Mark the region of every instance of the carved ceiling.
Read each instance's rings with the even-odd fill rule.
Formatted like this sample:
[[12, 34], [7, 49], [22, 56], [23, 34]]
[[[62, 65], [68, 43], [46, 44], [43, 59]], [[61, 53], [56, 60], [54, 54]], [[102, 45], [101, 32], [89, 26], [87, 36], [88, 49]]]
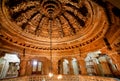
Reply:
[[10, 20], [16, 24], [21, 30], [22, 31], [26, 33], [33, 34], [31, 35], [36, 35], [38, 37], [49, 38], [50, 28], [50, 22], [52, 26], [52, 38], [60, 38], [69, 37], [73, 36], [77, 34], [82, 30], [85, 28], [87, 23], [84, 23], [88, 21], [88, 18], [90, 18], [88, 13], [89, 13], [88, 9], [85, 4], [80, 5], [80, 2], [78, 0], [74, 1], [67, 1], [69, 0], [64, 1], [60, 0], [61, 1], [55, 0], [11, 0], [13, 1], [10, 0], [6, 1], [5, 2], [5, 6], [7, 10], [9, 17], [10, 15]]
[[[33, 48], [38, 49], [44, 48], [45, 50], [49, 49], [50, 35], [50, 31], [52, 31], [52, 36], [53, 48], [56, 49], [64, 49], [64, 47], [65, 45], [67, 49], [85, 45], [90, 43], [98, 39], [102, 36], [103, 36], [106, 31], [108, 27], [108, 25], [106, 17], [103, 9], [95, 4], [94, 2], [87, 0], [2, 0], [1, 3], [2, 4], [1, 9], [0, 15], [1, 17], [1, 22], [5, 22], [3, 23], [5, 24], [1, 23], [1, 24], [4, 28], [5, 31], [2, 31], [2, 33], [1, 37], [3, 37], [3, 39], [18, 45], [21, 46], [29, 47]], [[72, 41], [72, 44], [70, 45], [66, 45], [66, 43], [70, 44]], [[50, 30], [50, 26], [52, 27]], [[56, 48], [54, 48], [55, 45]], [[98, 12], [99, 10], [99, 14]]]

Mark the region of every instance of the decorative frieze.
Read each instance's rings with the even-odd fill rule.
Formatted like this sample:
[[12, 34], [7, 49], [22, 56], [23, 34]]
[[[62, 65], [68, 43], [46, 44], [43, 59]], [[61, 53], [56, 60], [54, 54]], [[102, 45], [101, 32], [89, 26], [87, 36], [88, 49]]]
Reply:
[[66, 75], [68, 76], [65, 75], [64, 74], [62, 79], [57, 79], [58, 75], [55, 75], [51, 78], [47, 76], [49, 75], [45, 75], [39, 76], [41, 75], [37, 75], [33, 76], [28, 76], [15, 78], [9, 79], [4, 79], [0, 81], [117, 81], [117, 79], [106, 77], [108, 78], [104, 77], [91, 76], [87, 76], [75, 75]]

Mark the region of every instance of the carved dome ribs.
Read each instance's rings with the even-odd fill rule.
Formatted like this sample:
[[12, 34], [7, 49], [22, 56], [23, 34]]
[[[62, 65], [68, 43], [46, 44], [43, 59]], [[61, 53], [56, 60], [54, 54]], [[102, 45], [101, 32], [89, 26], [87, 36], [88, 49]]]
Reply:
[[[75, 28], [73, 24], [75, 22], [71, 22], [73, 21], [69, 19], [68, 16], [68, 14], [67, 16], [64, 12], [64, 14], [62, 14], [60, 18], [63, 30], [65, 35], [63, 36], [67, 36], [70, 35], [68, 36], [75, 35], [77, 33]], [[69, 17], [70, 17], [70, 16], [69, 15]]]
[[33, 13], [30, 18], [30, 20], [36, 16], [38, 13], [39, 15], [39, 11], [38, 11], [34, 13]]
[[62, 23], [61, 19], [59, 17], [55, 18], [58, 19], [58, 20], [60, 24], [58, 25], [60, 25], [60, 29], [59, 32], [61, 32], [60, 35], [60, 37], [64, 37], [65, 34], [63, 30]]
[[[53, 40], [55, 40], [59, 38], [61, 40], [65, 39], [66, 41], [69, 37], [69, 39], [75, 36], [81, 35], [83, 31], [80, 30], [88, 29], [87, 28], [86, 24], [90, 22], [85, 22], [92, 19], [91, 18], [88, 14], [89, 13], [91, 14], [87, 8], [86, 3], [83, 3], [81, 6], [79, 0], [74, 0], [76, 1], [70, 0], [63, 1], [61, 0], [13, 0], [12, 3], [9, 4], [10, 0], [5, 0], [4, 2], [6, 3], [5, 8], [6, 8], [6, 12], [8, 12], [9, 20], [15, 24], [16, 26], [15, 25], [16, 30], [17, 30], [24, 33], [25, 37], [31, 38], [32, 35], [34, 39], [34, 35], [37, 39], [37, 40], [48, 41], [45, 39], [49, 39], [50, 38], [49, 34], [50, 28], [50, 23], [48, 22], [52, 21], [52, 36]], [[14, 3], [18, 3], [16, 5], [12, 4]], [[71, 40], [73, 40], [72, 38]], [[45, 40], [42, 40], [43, 39]]]
[[42, 31], [42, 27], [43, 23], [41, 23], [45, 21], [42, 21], [46, 18], [44, 17], [46, 16], [42, 15], [37, 26], [35, 30], [35, 35], [40, 36], [40, 32]]
[[[31, 9], [35, 8], [35, 6], [32, 6], [28, 7], [24, 10], [22, 10], [18, 12], [13, 12], [10, 13], [12, 18], [15, 20], [20, 16], [22, 15], [20, 14], [23, 14], [30, 10], [33, 10]], [[10, 10], [12, 11], [12, 9]]]
[[[26, 19], [26, 23], [25, 21], [21, 26], [22, 29], [24, 30], [26, 26], [35, 16], [39, 14], [38, 10], [37, 12], [33, 13], [29, 19]], [[39, 18], [38, 23], [40, 20]], [[36, 24], [35, 23], [35, 25], [36, 25]]]
[[66, 12], [69, 13], [73, 18], [74, 16], [74, 20], [75, 18], [80, 25], [81, 26], [83, 26], [81, 27], [85, 26], [85, 22], [77, 16], [74, 14], [75, 13], [67, 10]]
[[70, 3], [66, 3], [65, 6], [67, 6], [76, 10], [78, 10], [78, 8], [72, 4]]
[[75, 28], [73, 26], [67, 17], [63, 14], [62, 15], [67, 21], [70, 27], [71, 31], [70, 31], [72, 35], [75, 34], [76, 34]]
[[81, 6], [83, 7], [78, 8], [75, 6], [69, 3], [65, 4], [65, 6], [67, 6], [75, 10], [78, 10], [76, 11], [80, 13], [84, 16], [87, 16], [88, 12], [88, 11], [85, 5]]
[[79, 11], [83, 16], [87, 16], [88, 12], [87, 8], [86, 8], [84, 4], [80, 9], [79, 7]]
[[46, 17], [43, 15], [42, 15], [37, 26], [35, 30], [35, 35], [37, 35], [37, 31], [41, 30], [40, 29], [40, 24], [42, 20], [42, 18]]

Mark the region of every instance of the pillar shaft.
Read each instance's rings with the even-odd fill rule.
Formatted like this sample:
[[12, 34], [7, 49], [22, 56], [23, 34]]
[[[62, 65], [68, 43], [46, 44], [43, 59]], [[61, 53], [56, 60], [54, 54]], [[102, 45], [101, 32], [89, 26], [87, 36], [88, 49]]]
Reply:
[[71, 61], [73, 60], [69, 59], [68, 62], [69, 60], [69, 68], [70, 72], [69, 70], [70, 74], [74, 74], [72, 63]]
[[53, 58], [52, 61], [53, 62], [52, 65], [52, 70], [54, 74], [58, 74], [58, 63], [57, 59]]
[[20, 76], [25, 76], [26, 74], [26, 70], [27, 60], [21, 60], [20, 65]]
[[86, 75], [87, 73], [86, 65], [85, 60], [82, 59], [77, 61], [79, 61], [79, 64], [81, 72], [82, 75]]
[[103, 49], [100, 51], [104, 54], [106, 54], [111, 57], [113, 64], [115, 64], [117, 69], [117, 71], [116, 71], [115, 75], [120, 75], [120, 67], [119, 69], [120, 65], [120, 55], [115, 51], [113, 50]]

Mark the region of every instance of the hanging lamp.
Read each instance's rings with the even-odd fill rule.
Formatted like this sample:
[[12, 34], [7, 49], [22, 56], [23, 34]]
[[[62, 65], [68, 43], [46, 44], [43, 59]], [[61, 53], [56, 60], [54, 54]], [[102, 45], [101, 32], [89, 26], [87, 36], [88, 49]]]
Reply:
[[50, 23], [50, 32], [49, 30], [50, 36], [50, 50], [49, 48], [50, 52], [50, 71], [48, 75], [50, 76], [48, 77], [53, 77], [52, 68], [52, 13], [50, 13], [50, 19], [49, 17]]

